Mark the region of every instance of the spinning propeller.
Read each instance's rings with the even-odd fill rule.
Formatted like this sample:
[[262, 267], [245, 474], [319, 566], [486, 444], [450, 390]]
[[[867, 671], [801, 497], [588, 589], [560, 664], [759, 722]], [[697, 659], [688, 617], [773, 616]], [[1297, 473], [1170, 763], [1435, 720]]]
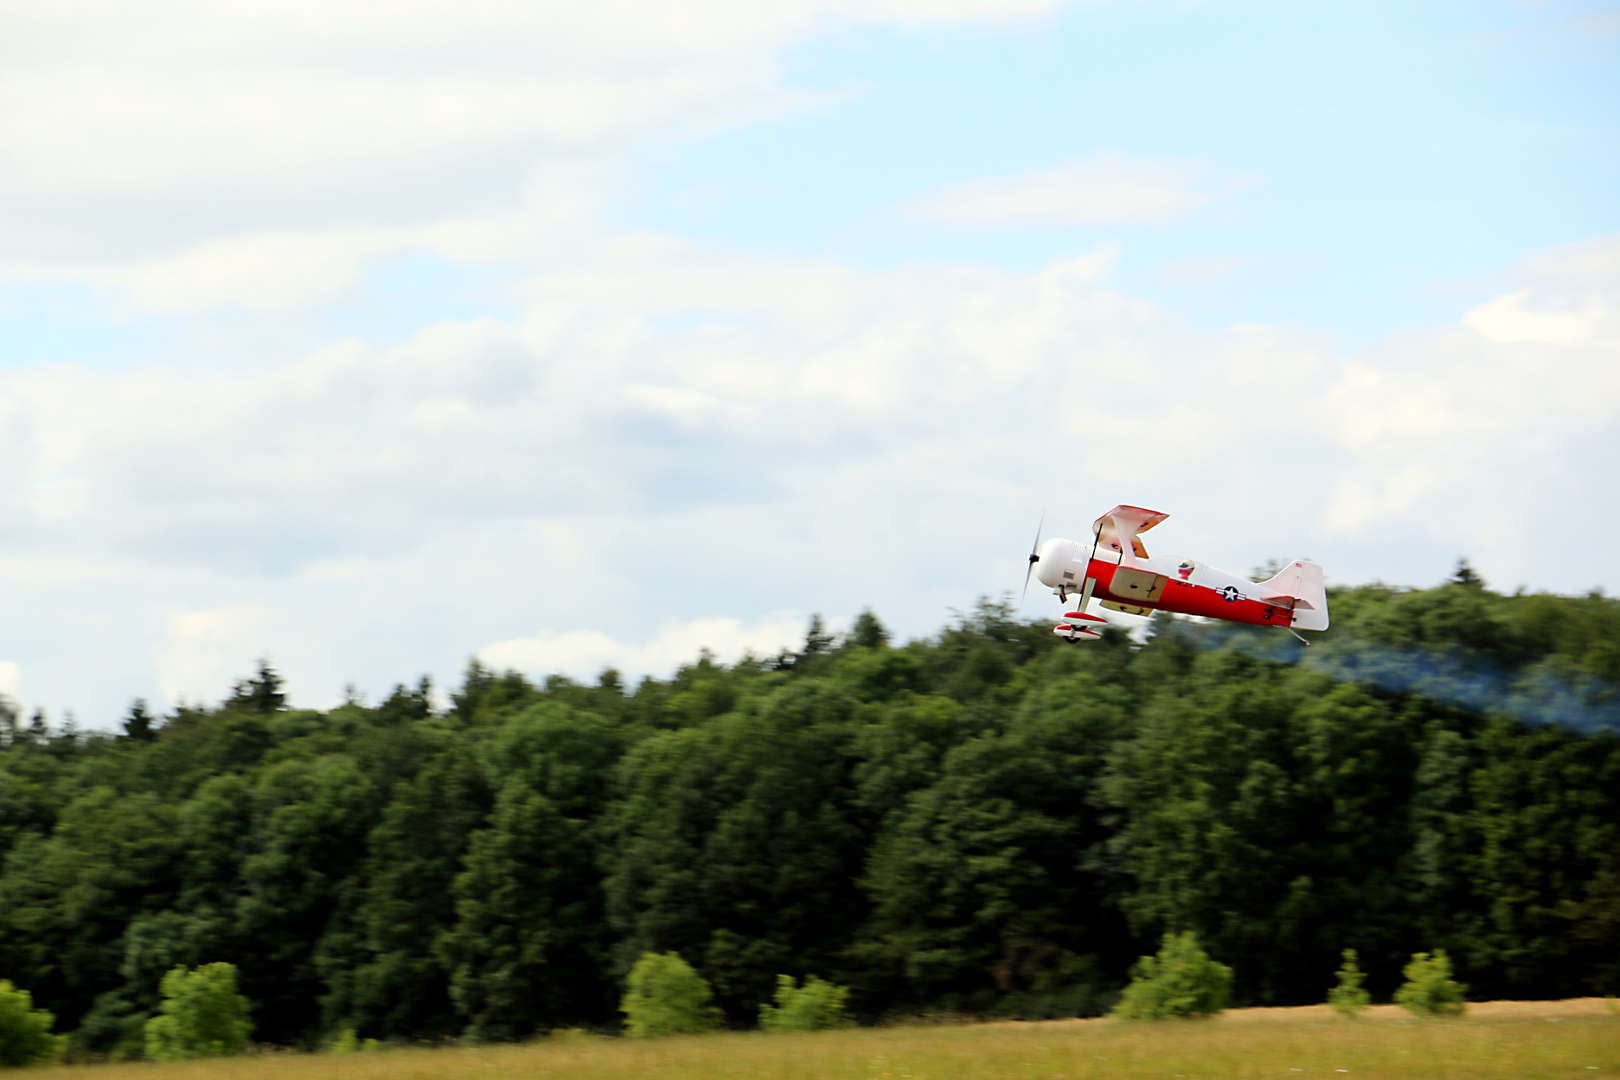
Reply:
[[1041, 534], [1044, 527], [1044, 511], [1041, 516], [1031, 553], [1028, 557], [1028, 566], [1026, 570], [1026, 577], [1020, 599], [1020, 605], [1027, 595], [1027, 590], [1034, 566], [1039, 560], [1039, 551]]

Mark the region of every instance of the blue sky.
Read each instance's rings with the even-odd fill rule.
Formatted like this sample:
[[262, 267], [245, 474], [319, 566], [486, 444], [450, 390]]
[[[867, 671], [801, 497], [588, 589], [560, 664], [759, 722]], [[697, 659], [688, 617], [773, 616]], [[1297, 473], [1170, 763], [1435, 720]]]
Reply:
[[[217, 698], [262, 655], [287, 670], [296, 702], [329, 705], [349, 682], [373, 696], [425, 672], [450, 684], [470, 655], [529, 672], [666, 674], [706, 645], [729, 657], [793, 643], [813, 611], [840, 625], [869, 604], [903, 636], [927, 634], [978, 596], [1017, 588], [1035, 519], [1072, 535], [1121, 500], [1171, 512], [1158, 545], [1241, 571], [1278, 556], [1314, 556], [1337, 582], [1434, 583], [1465, 555], [1498, 587], [1569, 591], [1618, 587], [1611, 465], [1620, 450], [1620, 8], [1587, 2], [1351, 3], [936, 0], [554, 4], [490, 0], [412, 5], [81, 1], [0, 15], [0, 644], [0, 694], [104, 728], [138, 695], [162, 704]], [[1530, 524], [1553, 516], [1562, 549]]]
[[[1359, 341], [1457, 313], [1472, 298], [1490, 295], [1492, 272], [1535, 250], [1620, 227], [1617, 37], [1588, 30], [1596, 5], [1321, 3], [1096, 4], [988, 33], [979, 28], [848, 32], [793, 50], [786, 63], [791, 84], [834, 97], [794, 115], [648, 155], [638, 199], [621, 210], [619, 220], [751, 250], [823, 255], [879, 266], [938, 260], [969, 260], [1028, 267], [1102, 241], [1122, 243], [1121, 282], [1220, 323], [1246, 320], [1320, 325]], [[1185, 159], [1207, 169], [1209, 186], [1232, 191], [1208, 212], [1164, 225], [942, 230], [898, 216], [896, 209], [940, 186], [1100, 153]], [[1226, 277], [1204, 285], [1217, 296], [1192, 298], [1165, 286], [1163, 267], [1194, 260], [1227, 263]]]

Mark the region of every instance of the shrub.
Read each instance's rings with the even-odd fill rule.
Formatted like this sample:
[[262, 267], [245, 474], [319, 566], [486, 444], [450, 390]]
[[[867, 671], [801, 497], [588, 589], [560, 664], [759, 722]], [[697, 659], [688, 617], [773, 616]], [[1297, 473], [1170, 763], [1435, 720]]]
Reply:
[[147, 1021], [145, 1027], [146, 1054], [154, 1060], [165, 1061], [236, 1054], [244, 1050], [253, 1026], [249, 1017], [250, 1003], [237, 992], [237, 969], [230, 963], [212, 963], [190, 970], [177, 965], [161, 979], [162, 1014]]
[[1426, 953], [1416, 953], [1402, 971], [1407, 981], [1396, 991], [1395, 1001], [1417, 1016], [1426, 1017], [1459, 1016], [1465, 1011], [1464, 995], [1467, 988], [1452, 980], [1451, 963], [1443, 950], [1436, 950], [1432, 957]]
[[1333, 1010], [1346, 1018], [1353, 1019], [1370, 1004], [1370, 995], [1362, 986], [1365, 975], [1357, 966], [1357, 952], [1352, 949], [1345, 949], [1342, 954], [1343, 964], [1336, 973], [1338, 984], [1328, 992], [1328, 1003]]
[[627, 1017], [627, 1033], [633, 1037], [650, 1037], [681, 1033], [698, 1033], [719, 1028], [721, 1017], [720, 1010], [712, 1004], [712, 994], [708, 983], [675, 952], [665, 954], [644, 953], [632, 969], [628, 978], [628, 989], [621, 1002], [621, 1009]]
[[381, 1049], [380, 1041], [374, 1038], [359, 1039], [354, 1028], [343, 1028], [322, 1044], [322, 1052], [334, 1054], [346, 1054], [358, 1052], [371, 1052]]
[[66, 1045], [67, 1037], [51, 1034], [54, 1018], [50, 1011], [33, 1009], [30, 992], [15, 988], [9, 981], [0, 979], [0, 1066], [22, 1066], [48, 1062], [56, 1058]]
[[1195, 934], [1189, 931], [1178, 935], [1166, 935], [1156, 957], [1142, 957], [1132, 969], [1132, 980], [1111, 1015], [1125, 1020], [1155, 1020], [1174, 1017], [1212, 1016], [1223, 1010], [1229, 998], [1232, 976], [1230, 968], [1211, 959], [1200, 947]]
[[760, 1006], [759, 1025], [762, 1030], [774, 1032], [818, 1030], [846, 1026], [849, 1022], [844, 1008], [850, 989], [823, 980], [815, 976], [808, 976], [802, 987], [797, 986], [793, 977], [778, 974], [774, 1006], [768, 1003]]

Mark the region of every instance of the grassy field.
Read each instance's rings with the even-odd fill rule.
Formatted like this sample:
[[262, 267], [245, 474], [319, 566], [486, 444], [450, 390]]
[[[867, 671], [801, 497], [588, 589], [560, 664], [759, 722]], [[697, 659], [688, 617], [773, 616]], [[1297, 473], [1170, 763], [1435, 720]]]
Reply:
[[1395, 1007], [1377, 1007], [1355, 1023], [1339, 1019], [1322, 1007], [1236, 1010], [1209, 1021], [1130, 1024], [1101, 1020], [897, 1027], [795, 1035], [736, 1033], [642, 1041], [566, 1035], [517, 1046], [405, 1049], [348, 1055], [271, 1054], [185, 1063], [53, 1067], [27, 1074], [53, 1080], [77, 1077], [119, 1080], [521, 1080], [550, 1077], [559, 1080], [717, 1080], [767, 1078], [786, 1080], [1105, 1080], [1217, 1080], [1221, 1078], [1358, 1078], [1566, 1080], [1595, 1077], [1620, 1078], [1620, 1016], [1600, 998], [1562, 1002], [1498, 1002], [1471, 1005], [1466, 1019], [1417, 1022]]

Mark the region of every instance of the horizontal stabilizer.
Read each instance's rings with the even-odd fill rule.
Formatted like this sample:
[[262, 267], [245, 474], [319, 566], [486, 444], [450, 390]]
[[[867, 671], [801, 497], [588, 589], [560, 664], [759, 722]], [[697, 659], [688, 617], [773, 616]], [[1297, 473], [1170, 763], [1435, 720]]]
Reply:
[[1260, 584], [1260, 601], [1293, 610], [1292, 624], [1293, 629], [1326, 630], [1329, 624], [1326, 592], [1322, 568], [1317, 564], [1303, 560], [1296, 560], [1268, 580]]

